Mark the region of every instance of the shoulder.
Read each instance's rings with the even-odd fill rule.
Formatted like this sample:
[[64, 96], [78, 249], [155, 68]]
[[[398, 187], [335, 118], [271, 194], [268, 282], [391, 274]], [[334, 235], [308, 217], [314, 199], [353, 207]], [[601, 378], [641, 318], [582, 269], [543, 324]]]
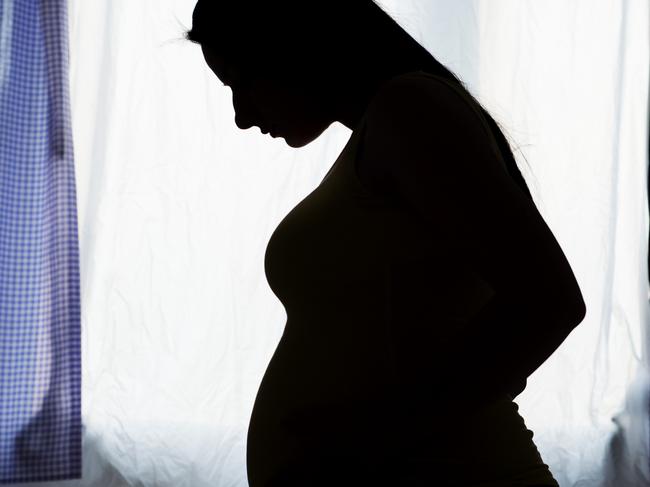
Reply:
[[[431, 166], [437, 176], [453, 176], [452, 171], [463, 180], [473, 176], [479, 178], [482, 171], [491, 170], [502, 171], [502, 164], [494, 158], [493, 148], [483, 123], [469, 97], [461, 93], [465, 88], [430, 74], [420, 71], [400, 75], [384, 83], [376, 92], [366, 111], [366, 120], [362, 143], [364, 148], [363, 158], [368, 159], [365, 163], [377, 172], [377, 179], [384, 180], [384, 186], [390, 185], [389, 177], [394, 180], [396, 171], [410, 171], [413, 178], [426, 166]], [[493, 160], [493, 164], [485, 163], [486, 159]]]
[[[427, 122], [434, 123], [442, 120], [446, 117], [451, 117], [453, 122], [464, 122], [471, 126], [477, 123], [475, 110], [464, 86], [455, 81], [444, 79], [438, 76], [422, 71], [414, 71], [397, 76], [382, 84], [376, 92], [368, 107], [367, 116], [373, 121], [387, 117], [407, 117], [411, 115], [419, 118], [410, 117], [414, 122]], [[427, 115], [423, 119], [419, 115]]]

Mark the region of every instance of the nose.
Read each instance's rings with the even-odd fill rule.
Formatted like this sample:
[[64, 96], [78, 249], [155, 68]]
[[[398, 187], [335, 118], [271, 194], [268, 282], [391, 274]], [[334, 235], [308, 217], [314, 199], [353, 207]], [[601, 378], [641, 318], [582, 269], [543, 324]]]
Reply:
[[236, 112], [235, 117], [235, 122], [236, 124], [239, 129], [244, 130], [251, 128], [254, 124], [249, 120], [251, 119], [245, 119], [241, 117], [239, 113]]

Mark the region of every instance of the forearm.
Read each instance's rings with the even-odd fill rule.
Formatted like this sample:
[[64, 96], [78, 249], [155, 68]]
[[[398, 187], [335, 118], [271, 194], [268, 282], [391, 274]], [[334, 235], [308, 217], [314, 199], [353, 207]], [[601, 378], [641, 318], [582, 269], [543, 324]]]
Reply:
[[[415, 391], [423, 400], [442, 407], [463, 408], [473, 408], [505, 393], [513, 397], [521, 391], [527, 378], [556, 350], [569, 334], [573, 324], [559, 313], [547, 308], [534, 312], [529, 305], [525, 306], [495, 295], [470, 321], [438, 345], [413, 336], [410, 343], [415, 345], [410, 354], [405, 349], [398, 354], [402, 357], [400, 374], [409, 391]], [[398, 340], [396, 346], [406, 342]]]

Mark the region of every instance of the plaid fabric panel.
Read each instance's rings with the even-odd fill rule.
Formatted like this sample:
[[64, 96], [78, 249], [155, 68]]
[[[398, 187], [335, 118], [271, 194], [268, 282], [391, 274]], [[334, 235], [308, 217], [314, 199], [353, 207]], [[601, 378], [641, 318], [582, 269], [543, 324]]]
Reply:
[[74, 165], [68, 89], [68, 40], [66, 0], [0, 0], [0, 484], [81, 478], [81, 425], [80, 390], [81, 383], [79, 262]]

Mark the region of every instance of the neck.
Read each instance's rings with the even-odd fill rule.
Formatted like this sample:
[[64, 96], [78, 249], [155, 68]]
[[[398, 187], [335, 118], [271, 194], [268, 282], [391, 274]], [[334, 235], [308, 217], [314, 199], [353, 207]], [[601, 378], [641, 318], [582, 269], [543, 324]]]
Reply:
[[351, 77], [355, 79], [361, 79], [362, 81], [353, 84], [349, 84], [341, 89], [336, 91], [336, 101], [334, 104], [334, 120], [339, 122], [351, 130], [355, 129], [364, 115], [370, 103], [379, 89], [387, 82], [398, 75], [421, 69], [421, 66], [409, 65], [404, 65], [399, 67], [370, 76], [364, 77]]

